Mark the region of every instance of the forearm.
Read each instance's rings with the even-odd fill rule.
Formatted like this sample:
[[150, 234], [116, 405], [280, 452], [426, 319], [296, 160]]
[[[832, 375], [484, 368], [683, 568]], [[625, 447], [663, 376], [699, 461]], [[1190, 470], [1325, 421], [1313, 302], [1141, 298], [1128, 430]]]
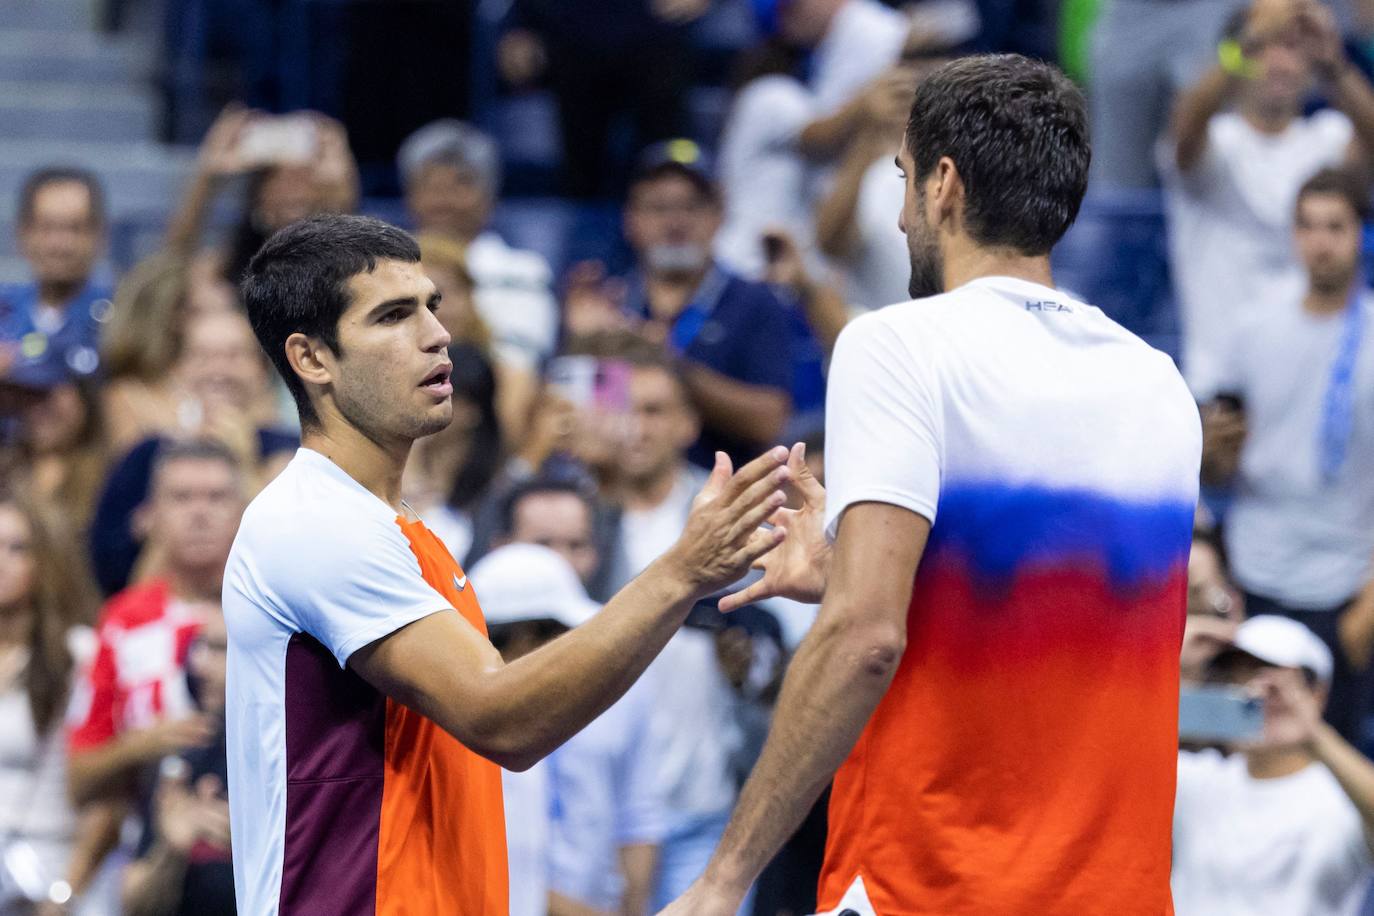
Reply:
[[81, 805], [114, 794], [123, 794], [127, 787], [127, 780], [150, 759], [140, 731], [126, 733], [98, 747], [72, 753], [69, 758], [67, 775], [69, 795], [74, 804]]
[[146, 856], [130, 864], [125, 874], [122, 898], [124, 916], [165, 916], [175, 910], [179, 904], [188, 864], [186, 857], [161, 842], [155, 844]]
[[1343, 738], [1328, 723], [1320, 722], [1311, 745], [1313, 755], [1330, 770], [1358, 811], [1365, 826], [1366, 839], [1374, 850], [1374, 764]]
[[688, 363], [683, 367], [687, 386], [704, 421], [708, 426], [747, 441], [759, 443], [775, 443], [782, 434], [790, 412], [790, 397], [781, 389], [736, 381], [704, 366]]
[[812, 284], [801, 292], [801, 300], [807, 322], [827, 358], [831, 355], [839, 335], [850, 320], [849, 302], [833, 287], [824, 283]]
[[66, 871], [66, 880], [78, 896], [91, 884], [105, 859], [117, 845], [123, 821], [128, 809], [127, 801], [122, 799], [101, 801], [87, 806], [78, 816], [77, 829]]
[[199, 171], [194, 176], [176, 211], [169, 222], [164, 245], [170, 250], [185, 254], [191, 254], [199, 245], [214, 198], [218, 190], [218, 182], [211, 176]]
[[1335, 104], [1351, 121], [1365, 162], [1374, 152], [1374, 88], [1357, 68], [1347, 63], [1342, 66], [1332, 83]]
[[881, 630], [842, 623], [821, 626], [803, 643], [786, 675], [772, 730], [759, 761], [746, 784], [725, 835], [702, 880], [732, 898], [739, 898], [800, 824], [852, 748], [894, 676], [902, 652], [892, 635]]
[[618, 593], [593, 619], [529, 654], [488, 674], [482, 687], [486, 722], [475, 723], [476, 731], [490, 735], [490, 743], [509, 769], [527, 768], [566, 741], [602, 713], [635, 682], [684, 621], [697, 597], [686, 571], [677, 571], [669, 559], [661, 558]]
[[1359, 671], [1367, 668], [1374, 657], [1374, 580], [1370, 580], [1349, 608], [1339, 616], [1337, 627], [1341, 647], [1352, 666]]
[[815, 215], [817, 244], [823, 253], [832, 258], [843, 259], [851, 255], [857, 243], [856, 215], [863, 179], [874, 158], [870, 144], [859, 138], [852, 143], [845, 155], [830, 190], [817, 207]]
[[1206, 150], [1208, 129], [1211, 118], [1219, 112], [1233, 91], [1237, 78], [1226, 72], [1219, 66], [1214, 66], [1199, 83], [1181, 95], [1176, 105], [1172, 121], [1172, 131], [1177, 165], [1181, 171], [1188, 171], [1198, 164]]
[[622, 846], [619, 851], [624, 887], [620, 911], [623, 916], [646, 916], [649, 910], [654, 888], [654, 880], [659, 860], [659, 846], [651, 843], [637, 843], [632, 845]]
[[861, 94], [831, 114], [813, 120], [804, 127], [798, 137], [798, 145], [803, 154], [814, 159], [827, 159], [834, 155], [853, 134], [862, 120], [863, 98]]

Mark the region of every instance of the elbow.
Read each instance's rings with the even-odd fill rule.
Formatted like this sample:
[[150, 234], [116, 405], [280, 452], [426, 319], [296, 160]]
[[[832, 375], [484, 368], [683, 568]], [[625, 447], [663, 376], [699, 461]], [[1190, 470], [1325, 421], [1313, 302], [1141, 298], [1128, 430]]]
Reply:
[[524, 772], [540, 761], [552, 748], [544, 746], [537, 728], [514, 722], [507, 716], [492, 716], [483, 721], [445, 724], [444, 728], [469, 750], [509, 771]]
[[514, 772], [525, 772], [545, 757], [547, 752], [542, 749], [534, 747], [530, 741], [518, 739], [512, 736], [508, 738], [499, 738], [475, 744], [468, 745], [471, 750], [506, 770]]
[[882, 621], [864, 622], [845, 620], [843, 613], [839, 622], [824, 629], [820, 635], [821, 641], [831, 646], [828, 656], [841, 662], [849, 679], [861, 685], [873, 683], [886, 685], [895, 674], [906, 650], [906, 633], [903, 623]]

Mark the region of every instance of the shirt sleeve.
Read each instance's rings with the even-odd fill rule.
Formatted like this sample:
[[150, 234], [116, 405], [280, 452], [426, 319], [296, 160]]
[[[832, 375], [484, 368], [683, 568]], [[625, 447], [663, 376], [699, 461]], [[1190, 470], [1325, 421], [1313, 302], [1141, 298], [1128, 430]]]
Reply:
[[288, 624], [320, 641], [344, 667], [353, 652], [415, 621], [451, 607], [450, 603], [424, 579], [418, 561], [399, 526], [375, 519], [315, 519], [316, 529], [307, 536], [298, 531], [289, 536], [289, 548], [278, 530], [255, 549], [251, 542], [242, 552], [242, 570], [231, 577], [230, 586], [247, 591], [245, 580], [258, 582]]
[[667, 829], [667, 797], [660, 774], [666, 754], [665, 743], [661, 735], [650, 728], [652, 709], [652, 694], [647, 691], [651, 681], [640, 681], [627, 698], [634, 701], [634, 738], [626, 742], [619, 775], [621, 790], [617, 795], [618, 809], [616, 813], [615, 832], [618, 846], [661, 843]]
[[828, 384], [826, 415], [827, 436], [825, 462], [827, 490], [826, 532], [833, 539], [843, 512], [858, 502], [880, 502], [906, 508], [934, 522], [943, 470], [943, 423], [931, 360], [912, 353], [885, 322], [883, 311], [858, 318], [846, 327], [836, 344]]
[[101, 627], [94, 656], [77, 678], [67, 711], [68, 747], [71, 752], [87, 751], [111, 741], [115, 736], [116, 669], [114, 651], [107, 627]]

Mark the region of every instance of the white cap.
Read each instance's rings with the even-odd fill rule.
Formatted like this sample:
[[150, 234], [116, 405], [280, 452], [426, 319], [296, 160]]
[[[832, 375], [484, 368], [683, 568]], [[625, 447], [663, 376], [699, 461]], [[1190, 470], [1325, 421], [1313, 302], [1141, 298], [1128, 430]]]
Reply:
[[483, 557], [469, 572], [487, 623], [491, 625], [550, 619], [571, 628], [589, 620], [601, 606], [590, 598], [572, 566], [552, 549], [537, 544], [517, 543], [500, 547]]
[[1333, 671], [1333, 655], [1323, 641], [1307, 627], [1291, 619], [1275, 615], [1261, 615], [1245, 620], [1238, 629], [1233, 644], [1234, 648], [1270, 665], [1288, 668], [1303, 668], [1312, 672], [1320, 682], [1330, 683]]

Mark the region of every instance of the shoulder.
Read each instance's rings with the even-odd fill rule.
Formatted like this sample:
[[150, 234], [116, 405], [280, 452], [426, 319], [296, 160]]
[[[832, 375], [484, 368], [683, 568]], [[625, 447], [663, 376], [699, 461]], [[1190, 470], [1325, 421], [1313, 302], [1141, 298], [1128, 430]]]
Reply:
[[114, 595], [101, 610], [99, 617], [99, 629], [102, 634], [112, 630], [128, 630], [154, 622], [164, 616], [168, 605], [169, 587], [165, 580], [156, 579], [133, 585]]
[[552, 280], [552, 272], [546, 259], [539, 252], [511, 247], [497, 232], [488, 230], [472, 241], [468, 248], [468, 267], [482, 283], [500, 283], [502, 278], [523, 280], [548, 285]]
[[390, 532], [400, 536], [394, 514], [383, 502], [346, 477], [345, 473], [322, 457], [302, 450], [253, 500], [245, 511], [235, 546], [235, 554], [250, 552], [301, 567], [319, 560], [334, 547], [342, 545], [363, 545]]

